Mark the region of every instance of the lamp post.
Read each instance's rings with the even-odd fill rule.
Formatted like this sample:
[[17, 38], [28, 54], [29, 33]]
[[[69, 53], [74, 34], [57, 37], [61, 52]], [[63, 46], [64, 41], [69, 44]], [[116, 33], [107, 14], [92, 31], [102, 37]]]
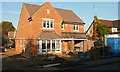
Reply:
[[103, 58], [105, 57], [104, 52], [104, 46], [103, 48], [104, 44], [104, 36], [103, 34], [102, 41], [102, 46]]

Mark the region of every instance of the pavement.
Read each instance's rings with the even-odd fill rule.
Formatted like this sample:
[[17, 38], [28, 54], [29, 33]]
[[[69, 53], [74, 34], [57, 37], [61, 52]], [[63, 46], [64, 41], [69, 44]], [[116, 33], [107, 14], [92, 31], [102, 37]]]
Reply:
[[9, 49], [5, 52], [0, 52], [0, 58], [8, 57], [11, 56], [19, 54], [21, 54], [14, 49], [16, 48], [12, 48], [10, 49]]
[[110, 58], [102, 59], [98, 60], [88, 61], [81, 63], [82, 62], [68, 64], [62, 64], [56, 65], [58, 64], [49, 65], [45, 67], [45, 66], [39, 68], [38, 70], [67, 70], [79, 68], [83, 68], [88, 67], [86, 68], [91, 67], [93, 67], [106, 64], [117, 62], [120, 62], [120, 57], [114, 57]]

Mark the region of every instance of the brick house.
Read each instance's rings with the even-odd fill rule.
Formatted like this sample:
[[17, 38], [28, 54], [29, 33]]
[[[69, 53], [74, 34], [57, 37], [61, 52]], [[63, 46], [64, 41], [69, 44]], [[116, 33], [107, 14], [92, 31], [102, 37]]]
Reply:
[[84, 32], [84, 27], [85, 23], [72, 11], [71, 10], [67, 10], [63, 9], [55, 8], [48, 2], [47, 2], [42, 5], [36, 5], [23, 3], [22, 6], [22, 10], [20, 16], [18, 27], [16, 34], [15, 40], [16, 44], [16, 51], [20, 52], [24, 51], [24, 52], [28, 50], [28, 47], [30, 47], [28, 38], [32, 40], [32, 47], [31, 51], [33, 55], [42, 54], [51, 54], [60, 55], [64, 53], [62, 52], [70, 53], [68, 52], [82, 51], [86, 51], [87, 49], [87, 41], [86, 36]]
[[111, 21], [109, 20], [104, 20], [96, 18], [95, 17], [93, 21], [86, 32], [86, 35], [90, 37], [94, 37], [92, 36], [96, 37], [98, 36], [94, 34], [98, 34], [96, 32], [97, 26], [96, 21], [99, 21], [101, 25], [102, 24], [108, 26], [111, 31], [112, 32], [116, 32], [120, 31], [120, 20]]
[[9, 47], [10, 45], [13, 49], [15, 46], [15, 42], [14, 38], [15, 40], [16, 31], [17, 30], [13, 31], [9, 31], [8, 34], [9, 43], [8, 41]]

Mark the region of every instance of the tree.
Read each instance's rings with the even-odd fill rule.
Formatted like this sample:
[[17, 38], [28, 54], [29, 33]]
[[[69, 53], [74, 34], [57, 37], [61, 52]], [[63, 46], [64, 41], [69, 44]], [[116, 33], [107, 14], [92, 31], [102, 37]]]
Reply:
[[15, 29], [15, 28], [12, 24], [12, 22], [10, 22], [4, 21], [0, 23], [0, 30], [1, 28], [0, 32], [1, 36], [0, 34], [0, 38], [2, 38], [2, 46], [5, 46], [7, 44], [8, 38], [8, 32], [10, 31], [14, 31]]
[[94, 16], [93, 27], [93, 38], [97, 39], [99, 38], [97, 38], [98, 36], [97, 28], [98, 24], [100, 24], [99, 20], [98, 20], [97, 16]]
[[94, 24], [93, 28], [94, 32], [92, 33], [94, 33], [93, 37], [98, 37], [98, 39], [102, 39], [100, 38], [104, 37], [105, 34], [110, 33], [111, 33], [111, 32], [108, 26], [104, 25], [100, 23], [98, 18], [96, 17], [98, 16], [94, 16], [94, 20], [93, 24]]
[[97, 27], [98, 36], [101, 38], [102, 36], [103, 38], [105, 34], [111, 33], [111, 32], [109, 28], [110, 27], [106, 27], [108, 26], [102, 24], [98, 24]]

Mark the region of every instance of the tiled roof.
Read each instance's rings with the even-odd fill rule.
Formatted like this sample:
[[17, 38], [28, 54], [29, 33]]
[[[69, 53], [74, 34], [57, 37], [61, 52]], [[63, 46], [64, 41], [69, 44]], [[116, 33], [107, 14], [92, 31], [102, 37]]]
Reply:
[[81, 33], [71, 32], [62, 32], [62, 37], [65, 38], [86, 38], [86, 37], [85, 33]]
[[120, 29], [120, 20], [111, 21], [107, 20], [103, 20], [99, 19], [100, 23], [105, 25], [109, 27], [118, 27], [116, 28]]
[[31, 16], [42, 6], [36, 5], [28, 4], [24, 3], [25, 6], [30, 16]]
[[71, 21], [69, 22], [73, 21], [71, 22], [77, 22], [84, 23], [73, 11], [69, 10], [62, 9], [56, 8], [55, 8], [59, 14], [63, 19], [65, 21], [69, 21], [67, 22]]
[[[62, 9], [56, 8], [55, 8], [58, 13], [62, 18], [64, 21], [73, 22], [85, 23], [73, 12], [74, 11]], [[41, 9], [39, 8], [43, 6], [38, 5], [28, 4], [24, 3], [25, 6], [30, 16], [31, 16], [39, 9]]]
[[59, 39], [62, 38], [53, 31], [42, 31], [39, 36], [38, 38], [43, 39]]
[[114, 26], [113, 23], [113, 21], [105, 20], [103, 20], [99, 19], [100, 24], [101, 24], [105, 25], [109, 27]]
[[119, 29], [120, 31], [120, 20], [115, 20], [114, 22], [113, 20], [113, 25]]

